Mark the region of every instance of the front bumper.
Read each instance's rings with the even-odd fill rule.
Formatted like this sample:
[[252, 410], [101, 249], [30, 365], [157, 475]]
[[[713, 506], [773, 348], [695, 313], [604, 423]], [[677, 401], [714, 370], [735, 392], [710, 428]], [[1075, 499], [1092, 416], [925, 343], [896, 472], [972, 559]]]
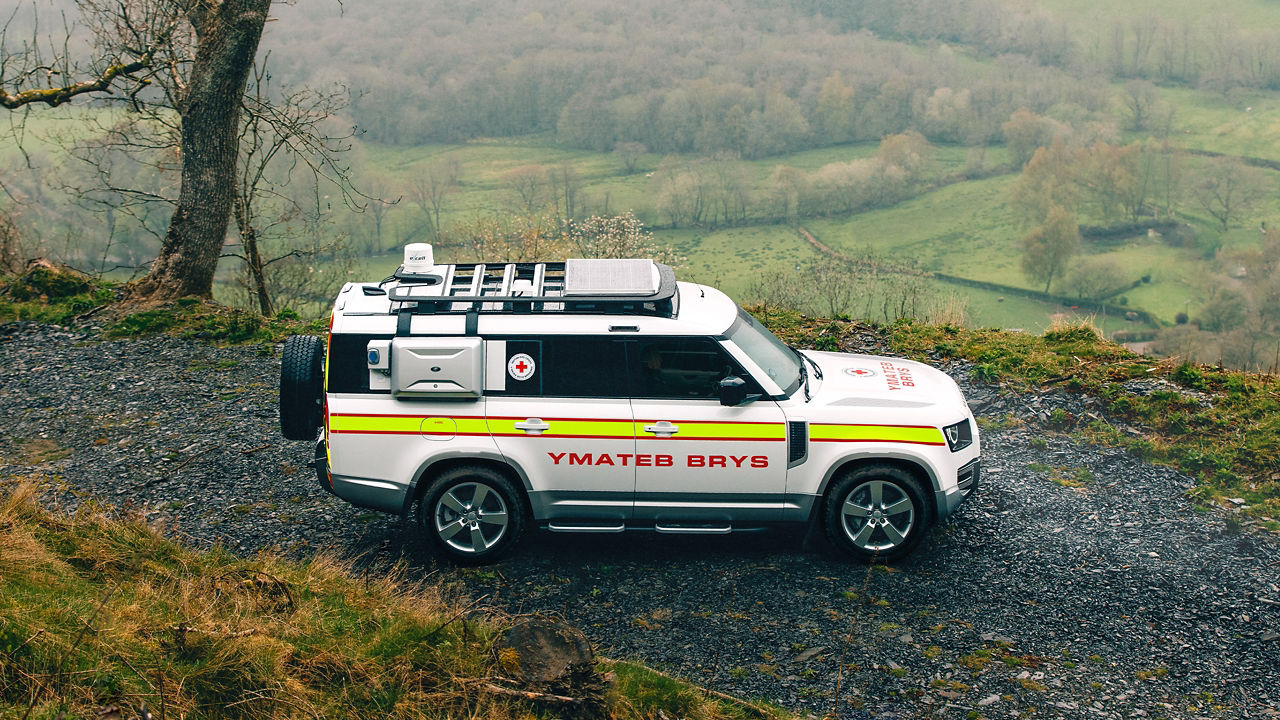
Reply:
[[935, 492], [935, 499], [939, 519], [949, 516], [964, 500], [975, 493], [980, 482], [981, 466], [981, 458], [975, 458], [957, 469], [957, 484], [945, 490], [939, 490]]

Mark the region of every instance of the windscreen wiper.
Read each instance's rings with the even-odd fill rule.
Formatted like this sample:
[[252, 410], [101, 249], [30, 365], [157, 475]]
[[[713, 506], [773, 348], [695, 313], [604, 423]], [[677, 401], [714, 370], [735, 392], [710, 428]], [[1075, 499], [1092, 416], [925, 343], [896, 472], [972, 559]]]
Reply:
[[[811, 398], [809, 376], [806, 366], [806, 360], [808, 360], [798, 349], [790, 345], [786, 345], [797, 357], [801, 361], [800, 368], [801, 377], [803, 381], [806, 401], [807, 403]], [[816, 378], [821, 380], [821, 371], [817, 368], [815, 363]]]

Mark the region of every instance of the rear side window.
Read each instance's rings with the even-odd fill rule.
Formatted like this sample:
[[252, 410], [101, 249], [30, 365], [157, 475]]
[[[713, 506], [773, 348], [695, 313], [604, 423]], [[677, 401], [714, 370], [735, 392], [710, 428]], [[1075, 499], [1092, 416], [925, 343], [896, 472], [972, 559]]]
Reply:
[[547, 336], [540, 339], [505, 337], [507, 350], [503, 365], [507, 369], [506, 390], [501, 392], [489, 391], [488, 395], [515, 397], [580, 397], [627, 398], [627, 367], [624, 343], [614, 338], [585, 336]]
[[331, 334], [330, 339], [328, 361], [328, 378], [327, 391], [331, 393], [366, 393], [389, 394], [390, 390], [370, 390], [367, 354], [367, 347], [370, 340], [379, 339], [389, 339], [389, 335], [349, 334]]

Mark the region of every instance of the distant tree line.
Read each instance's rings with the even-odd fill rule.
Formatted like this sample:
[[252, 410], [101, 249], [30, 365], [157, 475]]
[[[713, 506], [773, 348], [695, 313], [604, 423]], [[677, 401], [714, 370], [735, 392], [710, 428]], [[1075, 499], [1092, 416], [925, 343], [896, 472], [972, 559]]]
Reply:
[[[997, 141], [1010, 114], [1022, 107], [1073, 125], [1110, 120], [1118, 110], [1127, 126], [1155, 132], [1171, 120], [1152, 83], [1204, 88], [1226, 93], [1238, 88], [1280, 89], [1280, 30], [1252, 28], [1220, 14], [1198, 23], [1143, 13], [1104, 22], [1076, 22], [1001, 0], [867, 0], [844, 3], [816, 0], [785, 2], [701, 0], [602, 5], [596, 0], [531, 0], [516, 6], [472, 0], [463, 2], [383, 0], [356, 4], [278, 6], [281, 21], [268, 33], [281, 76], [295, 83], [339, 81], [358, 89], [351, 116], [374, 140], [398, 144], [457, 141], [475, 137], [550, 133], [566, 145], [608, 152], [620, 143], [643, 143], [652, 153], [729, 153], [755, 158], [915, 130], [934, 142], [977, 144]], [[1130, 81], [1118, 108], [1108, 86], [1110, 81]]]

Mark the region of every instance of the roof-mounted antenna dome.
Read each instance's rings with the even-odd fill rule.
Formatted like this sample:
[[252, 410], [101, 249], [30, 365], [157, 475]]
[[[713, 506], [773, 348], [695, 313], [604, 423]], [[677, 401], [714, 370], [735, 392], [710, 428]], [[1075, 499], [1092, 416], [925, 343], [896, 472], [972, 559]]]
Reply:
[[410, 243], [405, 246], [403, 263], [394, 274], [397, 279], [429, 284], [436, 284], [443, 281], [443, 277], [437, 272], [434, 261], [432, 245], [427, 243]]

